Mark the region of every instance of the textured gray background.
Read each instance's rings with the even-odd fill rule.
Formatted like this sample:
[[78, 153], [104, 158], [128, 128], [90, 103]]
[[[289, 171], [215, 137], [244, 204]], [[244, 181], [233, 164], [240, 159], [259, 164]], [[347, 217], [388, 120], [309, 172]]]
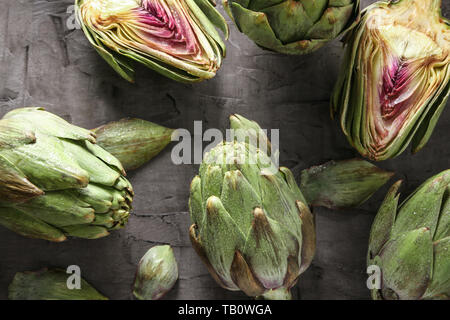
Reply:
[[[45, 107], [78, 125], [90, 128], [124, 117], [138, 117], [171, 127], [193, 129], [193, 120], [202, 120], [205, 128], [227, 128], [229, 114], [238, 113], [258, 121], [263, 128], [281, 128], [281, 162], [295, 171], [333, 159], [346, 159], [357, 155], [347, 143], [337, 124], [329, 118], [329, 96], [339, 70], [342, 47], [337, 40], [310, 56], [289, 57], [260, 50], [232, 25], [227, 58], [216, 79], [194, 85], [177, 84], [148, 70], [139, 70], [136, 84], [130, 84], [118, 77], [89, 45], [81, 31], [71, 31], [66, 29], [67, 7], [73, 2], [64, 0], [0, 0], [0, 116], [13, 108], [32, 105]], [[168, 243], [174, 246], [180, 269], [180, 280], [167, 299], [246, 299], [242, 293], [225, 291], [216, 285], [192, 249], [188, 237], [189, 218], [186, 211], [190, 182], [197, 170], [196, 166], [172, 166], [169, 148], [148, 165], [129, 175], [136, 191], [135, 208], [128, 227], [103, 239], [92, 241], [75, 239], [59, 244], [23, 238], [0, 226], [0, 299], [6, 298], [8, 285], [17, 271], [34, 270], [47, 266], [65, 267], [74, 264], [81, 266], [83, 276], [104, 294], [114, 299], [129, 299], [133, 279], [137, 263], [146, 250], [157, 244]], [[304, 299], [367, 299], [365, 260], [369, 229], [379, 204], [387, 189], [387, 185], [360, 209], [340, 211], [317, 209], [318, 251], [312, 266], [302, 277], [294, 291], [296, 297]], [[421, 152], [413, 156], [405, 152], [401, 157], [378, 164], [383, 168], [398, 172], [396, 177], [405, 179], [403, 194], [410, 192], [428, 177], [449, 167], [450, 151], [448, 147], [450, 123], [450, 110], [445, 110], [429, 143]], [[450, 17], [450, 1], [443, 0], [443, 14]], [[375, 1], [363, 0], [363, 7]]]

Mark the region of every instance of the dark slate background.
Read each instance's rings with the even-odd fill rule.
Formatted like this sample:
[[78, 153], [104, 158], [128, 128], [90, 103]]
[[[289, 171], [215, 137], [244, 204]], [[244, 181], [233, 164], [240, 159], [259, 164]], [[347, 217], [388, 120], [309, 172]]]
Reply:
[[[329, 117], [329, 96], [337, 76], [343, 51], [339, 41], [334, 41], [321, 50], [308, 56], [286, 56], [265, 51], [257, 47], [232, 25], [227, 58], [217, 77], [209, 81], [193, 85], [178, 84], [148, 70], [139, 70], [136, 84], [130, 84], [118, 77], [89, 45], [81, 31], [67, 30], [68, 8], [73, 1], [59, 0], [1, 0], [0, 8], [0, 116], [14, 108], [25, 106], [42, 106], [80, 126], [91, 128], [125, 117], [138, 117], [171, 127], [193, 129], [193, 120], [202, 120], [205, 128], [227, 129], [229, 114], [238, 113], [258, 121], [263, 128], [281, 128], [281, 163], [298, 173], [301, 169], [333, 159], [338, 160], [358, 156], [346, 141], [337, 124]], [[135, 208], [128, 227], [105, 238], [94, 241], [75, 239], [59, 244], [27, 239], [0, 227], [0, 299], [6, 299], [8, 285], [17, 271], [34, 270], [47, 266], [65, 267], [74, 264], [81, 266], [82, 276], [111, 299], [129, 299], [136, 266], [142, 255], [152, 246], [167, 243], [173, 245], [179, 264], [181, 278], [167, 299], [246, 299], [242, 293], [224, 291], [211, 278], [191, 247], [188, 237], [189, 218], [187, 211], [189, 184], [197, 170], [196, 166], [171, 164], [170, 147], [148, 165], [129, 175], [136, 191]], [[427, 178], [449, 167], [449, 148], [450, 110], [445, 110], [428, 145], [415, 156], [406, 152], [398, 158], [380, 163], [380, 167], [397, 172], [397, 176], [360, 209], [337, 211], [316, 208], [318, 251], [312, 266], [302, 277], [294, 291], [296, 297], [304, 299], [369, 299], [366, 287], [365, 260], [370, 225], [388, 186], [398, 179], [404, 179], [403, 195], [407, 194]], [[443, 0], [443, 14], [450, 17], [450, 1]], [[375, 1], [362, 0], [363, 8]]]

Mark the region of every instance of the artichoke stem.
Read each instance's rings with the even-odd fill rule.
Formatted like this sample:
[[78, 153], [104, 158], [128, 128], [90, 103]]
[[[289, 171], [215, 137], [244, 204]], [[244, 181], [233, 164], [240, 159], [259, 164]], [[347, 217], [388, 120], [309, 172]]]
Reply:
[[266, 300], [292, 300], [292, 296], [290, 291], [291, 290], [283, 287], [279, 287], [281, 288], [270, 290], [263, 294], [263, 295], [259, 297]]

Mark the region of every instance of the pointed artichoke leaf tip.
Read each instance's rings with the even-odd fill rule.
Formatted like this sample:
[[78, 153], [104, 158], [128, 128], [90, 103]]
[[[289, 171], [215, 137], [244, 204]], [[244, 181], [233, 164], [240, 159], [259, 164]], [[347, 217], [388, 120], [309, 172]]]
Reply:
[[255, 297], [263, 294], [266, 290], [259, 280], [253, 273], [253, 272], [240, 251], [236, 250], [234, 258], [232, 263], [231, 268], [230, 274], [233, 281], [243, 292], [249, 296]]
[[301, 264], [299, 268], [299, 274], [300, 274], [307, 270], [311, 264], [314, 258], [316, 250], [316, 239], [315, 220], [314, 216], [309, 208], [306, 204], [301, 201], [296, 201], [297, 206], [300, 214], [302, 235], [301, 260]]

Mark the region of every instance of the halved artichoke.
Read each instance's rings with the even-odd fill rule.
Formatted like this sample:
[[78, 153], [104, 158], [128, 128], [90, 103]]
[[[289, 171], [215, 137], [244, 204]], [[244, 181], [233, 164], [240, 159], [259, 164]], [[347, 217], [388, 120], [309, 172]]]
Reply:
[[388, 2], [377, 2], [367, 8], [363, 13], [361, 21], [346, 39], [347, 44], [343, 67], [332, 97], [332, 111], [340, 114], [341, 126], [350, 143], [364, 156], [374, 160], [383, 160], [399, 156], [411, 142], [413, 152], [419, 151], [429, 139], [449, 96], [450, 90], [450, 23], [440, 15], [440, 0], [400, 0]]
[[221, 64], [225, 54], [225, 45], [216, 28], [221, 29], [227, 39], [229, 30], [224, 19], [208, 0], [76, 0], [76, 11], [83, 30], [87, 38], [101, 56], [123, 77], [129, 81], [134, 81], [134, 69], [129, 65], [129, 60], [134, 60], [172, 79], [183, 82], [195, 82], [214, 77]]

